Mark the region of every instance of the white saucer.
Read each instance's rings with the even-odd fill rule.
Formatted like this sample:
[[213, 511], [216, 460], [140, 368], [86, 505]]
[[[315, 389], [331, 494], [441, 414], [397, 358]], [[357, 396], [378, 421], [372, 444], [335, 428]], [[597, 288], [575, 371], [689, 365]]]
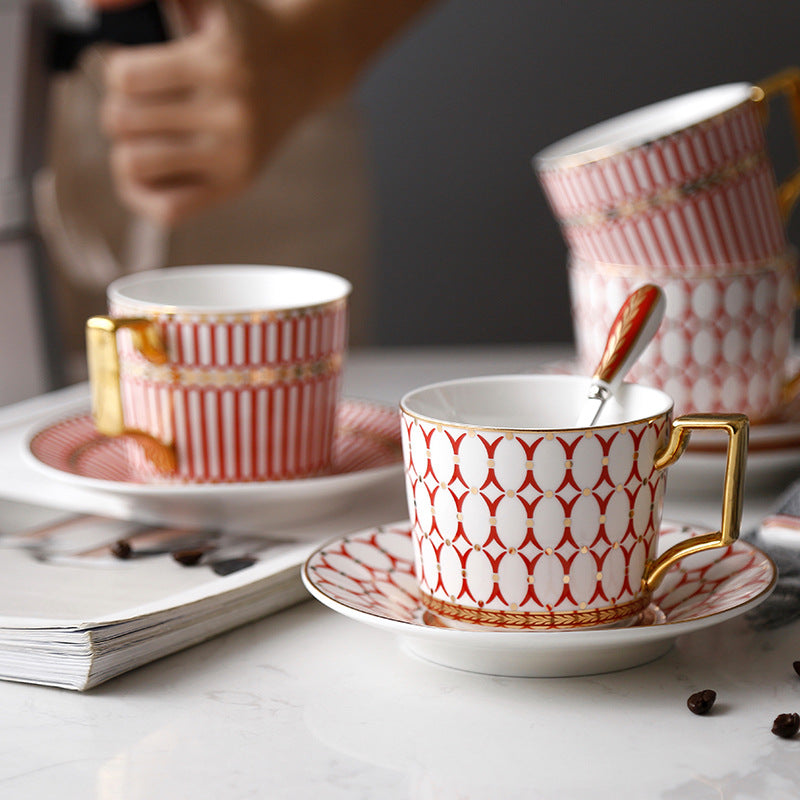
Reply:
[[[313, 596], [335, 611], [360, 622], [399, 634], [406, 648], [417, 656], [444, 666], [494, 675], [533, 677], [561, 677], [608, 672], [633, 667], [665, 655], [679, 635], [709, 627], [750, 610], [770, 595], [778, 575], [771, 558], [742, 540], [726, 548], [689, 556], [667, 573], [650, 606], [635, 624], [626, 628], [565, 631], [526, 631], [470, 630], [448, 628], [428, 614], [419, 602], [414, 570], [410, 525], [406, 521], [369, 529], [324, 544], [311, 555], [303, 568], [303, 581]], [[663, 522], [659, 544], [663, 550], [677, 540], [704, 530], [686, 524]]]
[[337, 418], [333, 468], [329, 474], [303, 479], [268, 482], [191, 484], [185, 483], [141, 483], [132, 478], [121, 441], [98, 434], [87, 411], [85, 401], [65, 410], [56, 418], [40, 423], [23, 437], [23, 458], [39, 473], [68, 486], [123, 499], [130, 504], [137, 518], [187, 525], [210, 525], [227, 523], [232, 517], [243, 526], [255, 524], [260, 528], [309, 519], [347, 508], [360, 495], [389, 480], [402, 483], [402, 455], [398, 414], [395, 408], [364, 401], [347, 399], [341, 403]]

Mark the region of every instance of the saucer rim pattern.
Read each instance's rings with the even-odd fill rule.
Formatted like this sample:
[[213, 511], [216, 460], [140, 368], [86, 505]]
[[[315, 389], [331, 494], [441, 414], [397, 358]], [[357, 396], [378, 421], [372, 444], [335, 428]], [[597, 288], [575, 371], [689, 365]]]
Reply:
[[[273, 493], [277, 495], [302, 495], [311, 490], [331, 490], [364, 480], [378, 480], [401, 472], [403, 463], [399, 425], [396, 438], [386, 437], [398, 448], [391, 463], [302, 478], [276, 481], [182, 483], [150, 483], [98, 478], [68, 471], [43, 460], [33, 449], [36, 439], [66, 422], [81, 420], [90, 414], [86, 399], [62, 408], [59, 413], [38, 421], [25, 432], [22, 438], [22, 454], [25, 461], [37, 471], [62, 483], [86, 489], [123, 495], [188, 497], [222, 493], [226, 495]], [[341, 400], [342, 404], [361, 405], [386, 414], [386, 420], [397, 411], [392, 405], [367, 399], [346, 397]]]
[[[430, 626], [415, 620], [401, 620], [379, 612], [357, 609], [331, 596], [318, 586], [311, 574], [314, 559], [327, 549], [354, 537], [366, 536], [382, 529], [399, 528], [407, 531], [410, 540], [410, 522], [402, 520], [372, 527], [344, 536], [334, 537], [320, 545], [306, 560], [302, 568], [302, 579], [309, 592], [325, 606], [351, 619], [407, 636], [432, 638], [453, 644], [459, 640], [485, 644], [494, 643], [515, 648], [546, 644], [591, 643], [606, 646], [632, 640], [642, 642], [658, 639], [673, 639], [682, 634], [717, 624], [748, 611], [767, 599], [774, 589], [778, 575], [777, 567], [770, 556], [751, 543], [740, 539], [733, 543], [758, 554], [770, 571], [770, 579], [761, 591], [744, 601], [712, 613], [674, 621], [659, 621], [649, 625], [605, 628], [550, 630], [509, 630], [487, 629], [468, 630], [461, 628]], [[660, 527], [677, 526], [706, 530], [705, 526], [663, 519]]]

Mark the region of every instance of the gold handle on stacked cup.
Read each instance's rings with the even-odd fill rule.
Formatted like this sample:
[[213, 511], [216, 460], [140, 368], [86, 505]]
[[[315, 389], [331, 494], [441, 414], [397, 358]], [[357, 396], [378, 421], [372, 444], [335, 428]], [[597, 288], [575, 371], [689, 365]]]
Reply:
[[[783, 95], [786, 99], [792, 123], [798, 155], [800, 160], [800, 67], [790, 67], [759, 82], [753, 89], [753, 99], [760, 107], [765, 123], [769, 112], [769, 102], [777, 95]], [[788, 219], [800, 195], [800, 167], [778, 186], [778, 203], [784, 222]]]
[[121, 329], [130, 330], [132, 345], [147, 360], [156, 364], [163, 364], [167, 362], [166, 348], [159, 332], [152, 320], [141, 318], [115, 318], [100, 315], [92, 317], [86, 323], [87, 356], [91, 394], [92, 416], [98, 432], [108, 436], [132, 436], [144, 449], [149, 461], [161, 472], [168, 473], [176, 470], [176, 458], [173, 445], [160, 441], [146, 432], [125, 426], [122, 397], [120, 386], [120, 359], [117, 344], [117, 332]]
[[738, 538], [742, 514], [743, 488], [749, 433], [749, 418], [742, 414], [697, 414], [683, 415], [673, 421], [669, 441], [655, 456], [654, 467], [658, 470], [664, 469], [678, 460], [686, 449], [692, 429], [720, 429], [726, 431], [728, 438], [723, 493], [721, 523], [718, 531], [681, 541], [647, 564], [642, 580], [644, 588], [651, 593], [658, 585], [671, 565], [688, 555], [730, 544]]

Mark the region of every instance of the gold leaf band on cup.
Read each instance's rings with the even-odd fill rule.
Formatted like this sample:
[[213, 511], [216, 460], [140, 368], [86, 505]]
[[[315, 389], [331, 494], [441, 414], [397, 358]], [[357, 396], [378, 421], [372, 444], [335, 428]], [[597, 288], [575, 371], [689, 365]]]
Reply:
[[725, 166], [700, 178], [667, 188], [642, 198], [621, 203], [620, 205], [604, 210], [597, 210], [563, 218], [562, 222], [565, 226], [573, 228], [588, 227], [631, 217], [655, 208], [666, 208], [701, 192], [710, 190], [745, 176], [767, 164], [767, 155], [763, 150], [756, 153], [749, 154], [737, 162]]
[[347, 308], [348, 302], [347, 297], [312, 305], [270, 310], [258, 310], [250, 312], [189, 311], [161, 304], [135, 303], [127, 303], [123, 300], [114, 301], [112, 311], [115, 316], [124, 316], [139, 315], [162, 321], [172, 321], [183, 324], [266, 324], [310, 317], [343, 310]]
[[467, 624], [477, 624], [489, 627], [516, 629], [542, 629], [609, 625], [631, 618], [646, 608], [650, 601], [649, 593], [622, 604], [595, 609], [558, 612], [531, 612], [496, 610], [464, 607], [454, 603], [441, 600], [422, 592], [421, 599], [423, 605], [436, 615]]
[[239, 387], [249, 385], [265, 386], [303, 380], [335, 374], [341, 370], [343, 359], [339, 353], [312, 361], [271, 367], [247, 368], [224, 368], [214, 367], [165, 365], [155, 364], [143, 360], [134, 362], [128, 361], [121, 363], [121, 374], [127, 378], [157, 384], [179, 384], [183, 386], [206, 387]]

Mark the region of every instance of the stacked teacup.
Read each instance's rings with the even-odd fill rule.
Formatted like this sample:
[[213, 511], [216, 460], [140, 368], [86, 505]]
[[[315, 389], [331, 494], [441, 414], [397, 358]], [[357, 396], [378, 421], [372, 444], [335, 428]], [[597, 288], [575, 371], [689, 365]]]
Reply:
[[648, 106], [585, 129], [544, 149], [534, 159], [535, 169], [569, 247], [569, 280], [579, 370], [586, 373], [598, 363], [610, 325], [627, 295], [637, 286], [650, 281], [663, 286], [667, 299], [665, 318], [654, 340], [631, 371], [629, 379], [662, 388], [674, 398], [678, 413], [742, 411], [756, 421], [774, 418], [785, 402], [789, 378], [787, 374], [794, 329], [796, 254], [786, 239], [785, 221], [800, 191], [800, 171], [779, 187], [765, 140], [766, 109], [771, 96], [785, 92], [796, 121], [800, 123], [800, 70], [785, 71], [757, 85], [734, 83], [705, 89]]

